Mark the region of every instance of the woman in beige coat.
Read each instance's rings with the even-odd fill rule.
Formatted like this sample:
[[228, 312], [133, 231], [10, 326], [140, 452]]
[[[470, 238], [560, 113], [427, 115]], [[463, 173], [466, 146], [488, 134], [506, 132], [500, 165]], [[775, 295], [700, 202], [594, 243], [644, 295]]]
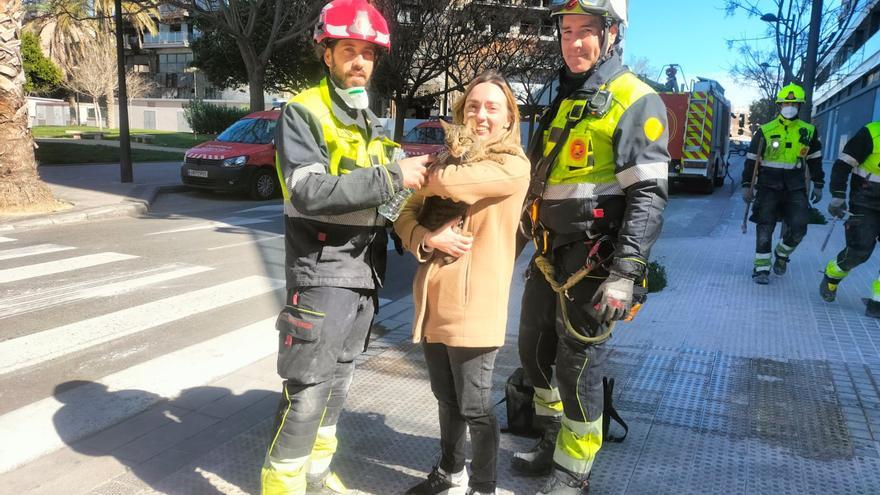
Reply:
[[[492, 372], [498, 348], [504, 343], [509, 289], [515, 260], [515, 236], [530, 176], [530, 165], [520, 146], [519, 114], [514, 97], [506, 81], [497, 73], [487, 72], [472, 81], [453, 109], [454, 121], [472, 127], [484, 149], [493, 158], [464, 165], [447, 165], [432, 172], [426, 185], [411, 198], [395, 224], [395, 229], [406, 247], [421, 263], [414, 280], [413, 293], [415, 312], [413, 323], [413, 341], [422, 343], [433, 392], [439, 403], [442, 459], [424, 481], [409, 490], [408, 494], [474, 494], [495, 493], [497, 454], [500, 436], [491, 401]], [[419, 224], [417, 218], [425, 200], [428, 196], [441, 196], [470, 205], [460, 231], [457, 219], [432, 232]], [[466, 427], [470, 428], [473, 454], [469, 481], [465, 465], [464, 450]], [[450, 254], [456, 259], [450, 264], [447, 259]]]

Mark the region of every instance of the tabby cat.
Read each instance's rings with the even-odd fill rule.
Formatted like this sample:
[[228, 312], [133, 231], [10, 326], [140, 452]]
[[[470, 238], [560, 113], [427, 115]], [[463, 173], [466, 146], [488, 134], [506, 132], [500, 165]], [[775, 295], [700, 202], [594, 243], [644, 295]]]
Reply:
[[[511, 152], [507, 149], [510, 145], [499, 143], [486, 144], [475, 134], [470, 126], [448, 123], [441, 119], [440, 124], [444, 130], [446, 150], [439, 153], [437, 158], [429, 168], [429, 172], [435, 168], [440, 168], [450, 165], [460, 166], [487, 160], [503, 164], [503, 154]], [[436, 230], [454, 219], [459, 218], [458, 228], [461, 228], [470, 205], [464, 202], [458, 202], [439, 196], [431, 196], [426, 198], [418, 216], [418, 222], [430, 231]], [[454, 261], [453, 257], [447, 256], [443, 259], [448, 263]]]

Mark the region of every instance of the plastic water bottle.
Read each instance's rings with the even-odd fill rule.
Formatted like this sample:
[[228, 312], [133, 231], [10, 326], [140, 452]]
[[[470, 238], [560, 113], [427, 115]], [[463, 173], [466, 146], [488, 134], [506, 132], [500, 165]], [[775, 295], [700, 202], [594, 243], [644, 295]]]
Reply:
[[[393, 223], [399, 216], [399, 215], [410, 196], [414, 193], [414, 189], [408, 188], [404, 188], [396, 193], [390, 200], [378, 207], [378, 213]], [[406, 157], [406, 155], [400, 148], [396, 148], [394, 153], [393, 160], [397, 161]]]
[[399, 191], [387, 202], [379, 206], [378, 211], [385, 218], [392, 222], [396, 221], [403, 208], [410, 196], [414, 193], [414, 189], [406, 188]]

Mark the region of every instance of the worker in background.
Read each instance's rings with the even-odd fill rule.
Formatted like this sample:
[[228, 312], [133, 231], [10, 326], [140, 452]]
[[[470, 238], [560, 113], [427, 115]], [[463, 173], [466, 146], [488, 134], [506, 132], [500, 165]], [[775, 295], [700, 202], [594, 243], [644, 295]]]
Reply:
[[391, 48], [388, 27], [380, 12], [363, 0], [335, 0], [324, 6], [314, 32], [317, 52], [323, 62], [326, 76], [315, 86], [295, 95], [284, 108], [276, 129], [277, 167], [284, 197], [287, 298], [275, 325], [279, 332], [278, 372], [285, 382], [261, 477], [263, 495], [318, 493], [346, 493], [345, 485], [329, 468], [337, 446], [336, 427], [353, 375], [355, 357], [365, 348], [385, 270], [387, 244], [386, 223], [376, 209], [403, 188], [420, 188], [426, 177], [427, 156], [396, 160], [398, 146], [383, 135], [383, 126], [370, 110], [366, 88], [378, 55]]
[[[560, 92], [539, 124], [528, 153], [532, 163], [532, 176], [521, 233], [535, 241], [536, 253], [528, 269], [522, 304], [518, 347], [523, 368], [535, 387], [534, 402], [537, 415], [543, 419], [544, 435], [531, 451], [514, 454], [513, 470], [526, 475], [550, 475], [540, 494], [587, 494], [591, 469], [602, 444], [603, 376], [608, 349], [607, 342], [615, 321], [628, 315], [635, 291], [643, 285], [650, 250], [660, 233], [668, 189], [668, 134], [665, 107], [658, 95], [621, 64], [621, 41], [627, 13], [626, 0], [551, 0], [551, 15], [555, 22], [564, 65], [560, 72]], [[568, 281], [574, 284], [563, 292], [557, 285]]]
[[[872, 122], [859, 130], [846, 144], [832, 168], [830, 186], [832, 198], [828, 207], [829, 214], [837, 218], [843, 219], [849, 211], [850, 216], [846, 223], [846, 247], [833, 259], [828, 262], [820, 288], [820, 295], [826, 302], [833, 302], [836, 297], [838, 286], [851, 270], [868, 260], [880, 235], [880, 122]], [[880, 318], [880, 277], [872, 283], [871, 297], [866, 300], [866, 315], [875, 318]], [[851, 174], [849, 209], [846, 204], [847, 180]]]
[[[808, 197], [808, 182], [812, 180], [813, 186], [809, 196], [814, 204], [821, 200], [824, 183], [821, 145], [814, 126], [798, 118], [799, 109], [806, 99], [803, 88], [796, 84], [789, 84], [780, 90], [776, 99], [779, 109], [779, 116], [760, 127], [753, 136], [742, 176], [743, 200], [747, 203], [755, 202], [750, 220], [756, 224], [756, 251], [752, 275], [754, 283], [768, 285], [771, 265], [775, 274], [781, 276], [785, 274], [792, 254], [806, 234], [810, 208]], [[780, 220], [785, 224], [780, 241], [774, 249], [775, 258], [771, 260], [772, 238], [776, 223]], [[760, 153], [761, 160], [760, 167], [756, 172], [755, 165]], [[757, 181], [753, 188], [752, 180], [756, 177]]]

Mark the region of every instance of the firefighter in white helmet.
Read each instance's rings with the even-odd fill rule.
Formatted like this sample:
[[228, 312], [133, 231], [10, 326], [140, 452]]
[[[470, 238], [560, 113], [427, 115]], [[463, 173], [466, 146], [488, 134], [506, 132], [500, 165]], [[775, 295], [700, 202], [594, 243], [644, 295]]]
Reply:
[[326, 76], [319, 84], [294, 96], [284, 108], [276, 130], [277, 169], [284, 196], [287, 298], [275, 325], [279, 333], [278, 373], [284, 380], [282, 395], [261, 477], [263, 495], [317, 493], [346, 493], [343, 483], [329, 468], [337, 445], [335, 429], [353, 376], [355, 357], [365, 348], [377, 301], [376, 290], [384, 278], [387, 238], [385, 221], [376, 209], [404, 188], [420, 188], [425, 179], [427, 156], [398, 159], [398, 146], [383, 135], [383, 125], [370, 110], [367, 86], [377, 57], [391, 46], [387, 24], [380, 12], [363, 0], [335, 0], [324, 6], [314, 32], [317, 51], [324, 64]]
[[521, 232], [535, 242], [536, 254], [530, 267], [523, 297], [519, 336], [519, 351], [524, 370], [535, 387], [534, 406], [545, 427], [545, 435], [531, 451], [515, 454], [513, 469], [524, 474], [551, 474], [540, 494], [586, 494], [593, 463], [603, 440], [603, 367], [607, 352], [607, 340], [616, 320], [627, 317], [635, 300], [642, 297], [649, 253], [660, 232], [668, 187], [668, 136], [665, 106], [657, 95], [622, 64], [620, 43], [626, 20], [626, 0], [551, 0], [551, 14], [556, 23], [564, 66], [560, 71], [560, 91], [530, 142], [529, 156], [533, 164], [532, 179]]

